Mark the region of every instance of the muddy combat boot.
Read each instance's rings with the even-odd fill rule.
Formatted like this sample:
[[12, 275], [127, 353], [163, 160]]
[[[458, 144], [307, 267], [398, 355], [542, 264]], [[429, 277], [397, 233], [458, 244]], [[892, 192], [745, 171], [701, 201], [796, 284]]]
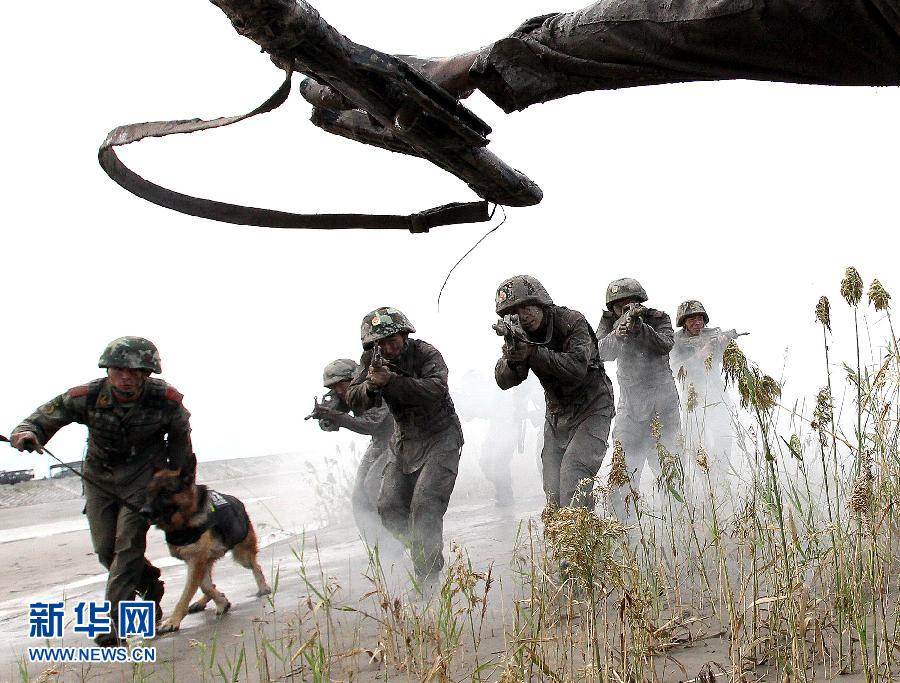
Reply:
[[161, 579], [161, 570], [148, 562], [145, 567], [137, 593], [145, 600], [152, 600], [155, 604], [155, 615], [156, 623], [159, 624], [162, 620], [163, 614], [161, 606], [161, 601], [164, 594], [164, 583]]

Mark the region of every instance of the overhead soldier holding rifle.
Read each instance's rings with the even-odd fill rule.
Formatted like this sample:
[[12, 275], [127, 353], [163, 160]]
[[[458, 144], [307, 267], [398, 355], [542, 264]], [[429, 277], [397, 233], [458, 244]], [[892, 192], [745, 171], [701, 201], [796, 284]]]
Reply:
[[[83, 469], [85, 508], [94, 549], [102, 565], [109, 571], [105, 595], [110, 604], [110, 618], [117, 623], [119, 602], [132, 599], [138, 594], [157, 604], [157, 620], [161, 617], [160, 603], [165, 589], [158, 570], [145, 556], [146, 539], [149, 523], [139, 510], [145, 501], [146, 489], [155, 472], [162, 469], [193, 470], [196, 463], [190, 439], [190, 414], [182, 403], [182, 395], [163, 380], [149, 377], [161, 371], [160, 357], [154, 343], [139, 337], [122, 337], [110, 342], [100, 358], [99, 367], [107, 369], [107, 376], [69, 390], [45, 403], [14, 429], [10, 441], [19, 450], [43, 452], [44, 446], [60, 428], [75, 421], [88, 427], [88, 447]], [[97, 643], [104, 646], [119, 644], [115, 628], [112, 632], [96, 636]]]

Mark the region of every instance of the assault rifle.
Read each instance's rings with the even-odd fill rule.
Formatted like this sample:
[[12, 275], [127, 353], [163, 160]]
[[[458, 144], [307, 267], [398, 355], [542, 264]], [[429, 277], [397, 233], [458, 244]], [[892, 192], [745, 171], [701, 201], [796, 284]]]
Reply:
[[624, 312], [617, 322], [616, 327], [618, 331], [619, 329], [630, 332], [636, 323], [640, 321], [640, 317], [646, 312], [646, 308], [639, 303], [632, 303], [624, 306]]
[[518, 314], [508, 314], [503, 316], [501, 320], [491, 326], [498, 336], [504, 337], [504, 347], [510, 351], [514, 350], [519, 343], [529, 343], [526, 333], [521, 324]]
[[698, 335], [692, 337], [685, 335], [680, 343], [684, 343], [688, 346], [694, 349], [699, 349], [707, 344], [711, 340], [718, 337], [724, 337], [728, 342], [733, 341], [740, 337], [749, 335], [749, 332], [744, 332], [738, 333], [735, 328], [723, 332], [717, 328], [710, 329], [705, 327]]
[[314, 406], [312, 412], [305, 417], [304, 420], [315, 419], [323, 419], [318, 416], [321, 409], [331, 409], [337, 401], [335, 394], [332, 391], [323, 396], [321, 404], [316, 396], [314, 398]]

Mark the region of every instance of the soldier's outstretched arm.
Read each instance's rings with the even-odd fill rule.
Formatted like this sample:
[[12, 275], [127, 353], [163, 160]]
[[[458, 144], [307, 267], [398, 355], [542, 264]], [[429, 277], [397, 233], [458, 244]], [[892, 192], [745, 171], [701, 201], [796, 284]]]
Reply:
[[448, 393], [448, 368], [439, 351], [418, 339], [423, 355], [423, 363], [420, 377], [410, 377], [398, 374], [394, 374], [388, 384], [383, 387], [382, 392], [385, 397], [394, 398], [413, 405], [428, 405], [441, 401]]
[[74, 388], [52, 399], [41, 406], [33, 413], [24, 420], [13, 430], [12, 435], [27, 432], [33, 433], [37, 438], [39, 447], [45, 445], [61, 427], [74, 422], [85, 424], [87, 412], [86, 408], [87, 386]]
[[531, 350], [530, 363], [531, 368], [540, 374], [549, 374], [565, 381], [577, 382], [583, 379], [587, 373], [589, 361], [592, 355], [594, 338], [586, 321], [582, 316], [573, 326], [563, 342], [563, 347], [561, 351], [553, 351], [545, 346], [536, 346]]
[[597, 1], [578, 11], [543, 15], [527, 21], [509, 35], [480, 50], [442, 59], [420, 60], [414, 65], [460, 98], [476, 87], [508, 113], [531, 105], [587, 91], [692, 81], [741, 79], [831, 85], [900, 85], [900, 12], [896, 0], [689, 0], [673, 3], [654, 3], [643, 0]]
[[338, 427], [342, 427], [356, 433], [369, 436], [374, 435], [389, 416], [389, 410], [387, 406], [384, 405], [371, 408], [359, 416], [355, 416], [348, 413], [337, 411], [328, 420]]

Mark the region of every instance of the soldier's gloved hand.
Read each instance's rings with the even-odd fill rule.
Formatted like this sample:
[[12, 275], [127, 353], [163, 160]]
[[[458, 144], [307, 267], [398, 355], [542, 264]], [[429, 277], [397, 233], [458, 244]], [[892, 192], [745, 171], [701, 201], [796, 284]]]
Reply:
[[42, 445], [35, 434], [29, 431], [21, 431], [13, 434], [11, 438], [11, 445], [19, 451], [25, 451], [43, 453]]
[[515, 347], [509, 347], [508, 345], [504, 345], [502, 351], [502, 355], [508, 362], [519, 363], [526, 363], [530, 357], [532, 349], [532, 345], [522, 344], [517, 344]]
[[374, 367], [370, 366], [367, 375], [367, 380], [376, 387], [380, 389], [388, 384], [392, 377], [392, 373], [385, 367]]

